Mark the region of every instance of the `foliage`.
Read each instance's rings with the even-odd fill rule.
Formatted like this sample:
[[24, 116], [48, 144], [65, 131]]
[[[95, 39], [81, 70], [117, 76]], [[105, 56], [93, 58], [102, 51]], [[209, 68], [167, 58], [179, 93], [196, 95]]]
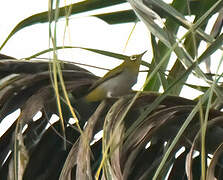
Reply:
[[[0, 179], [95, 179], [147, 179], [196, 179], [222, 179], [222, 144], [223, 140], [222, 113], [221, 61], [219, 61], [218, 71], [213, 73], [211, 63], [216, 65], [216, 59], [211, 59], [211, 55], [222, 49], [222, 9], [223, 1], [212, 0], [206, 1], [188, 1], [174, 0], [169, 5], [160, 0], [128, 0], [133, 9], [93, 15], [110, 24], [142, 21], [152, 34], [151, 42], [154, 56], [150, 64], [144, 60], [143, 65], [150, 67], [143, 91], [133, 92], [120, 98], [109, 99], [95, 103], [86, 103], [81, 99], [86, 93], [88, 89], [98, 78], [88, 71], [72, 63], [58, 60], [57, 53], [61, 47], [57, 47], [56, 37], [50, 25], [50, 39], [54, 47], [29, 57], [30, 61], [17, 59], [1, 54], [0, 69], [0, 121], [20, 107], [21, 113], [17, 119], [0, 139]], [[50, 5], [49, 11], [40, 13], [27, 18], [17, 25], [2, 44], [0, 50], [13, 35], [23, 28], [36, 23], [55, 22], [55, 32], [56, 30], [56, 22], [62, 17], [105, 7], [126, 3], [122, 0], [92, 0], [77, 3], [60, 8], [57, 0], [54, 11]], [[203, 94], [195, 100], [189, 100], [179, 96], [185, 84], [190, 87], [200, 90]], [[92, 48], [82, 48], [100, 54], [121, 59], [126, 56], [107, 51], [103, 51]], [[207, 88], [192, 84], [186, 80], [192, 75], [207, 83]], [[49, 51], [53, 51], [53, 60], [38, 61], [33, 58]], [[205, 30], [211, 17], [218, 12], [218, 16], [209, 35]], [[201, 40], [207, 43], [206, 49], [201, 53], [197, 52], [201, 45]], [[180, 27], [184, 27], [187, 31], [181, 38], [177, 33]], [[57, 114], [60, 119], [54, 123], [50, 123], [50, 119], [53, 114]], [[33, 120], [34, 115], [41, 110], [42, 116], [37, 120]], [[95, 135], [103, 129], [103, 137], [95, 140]], [[189, 22], [185, 16], [194, 16], [193, 23]], [[203, 61], [208, 69], [203, 70], [200, 65]], [[173, 66], [168, 69], [169, 61], [174, 61]], [[74, 118], [77, 122], [71, 123], [70, 118]], [[172, 53], [176, 55], [176, 59], [171, 58]], [[164, 93], [158, 93], [162, 87]], [[65, 48], [80, 48], [82, 47], [66, 47]]]

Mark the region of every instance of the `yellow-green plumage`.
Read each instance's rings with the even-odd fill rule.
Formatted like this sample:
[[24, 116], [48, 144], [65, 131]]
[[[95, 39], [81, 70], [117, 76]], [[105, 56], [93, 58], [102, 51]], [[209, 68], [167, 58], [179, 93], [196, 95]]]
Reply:
[[83, 98], [88, 102], [99, 101], [105, 99], [105, 98], [122, 96], [130, 91], [132, 87], [137, 81], [141, 59], [145, 52], [143, 53], [138, 55], [134, 55], [129, 57], [125, 59], [123, 63], [110, 71], [97, 81], [89, 88], [89, 93]]

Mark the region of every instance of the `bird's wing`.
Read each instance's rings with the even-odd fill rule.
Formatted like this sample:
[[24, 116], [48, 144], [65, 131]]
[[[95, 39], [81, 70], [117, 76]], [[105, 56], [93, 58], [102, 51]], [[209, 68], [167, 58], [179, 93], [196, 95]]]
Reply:
[[109, 79], [114, 77], [117, 76], [123, 72], [123, 68], [119, 66], [115, 68], [111, 71], [110, 71], [103, 76], [103, 78], [101, 78], [94, 83], [89, 89], [89, 91], [93, 90], [94, 89], [101, 84]]

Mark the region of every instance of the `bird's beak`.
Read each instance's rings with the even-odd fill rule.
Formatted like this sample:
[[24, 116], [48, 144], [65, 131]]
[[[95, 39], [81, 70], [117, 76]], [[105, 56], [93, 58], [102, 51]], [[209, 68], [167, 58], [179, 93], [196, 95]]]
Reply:
[[144, 51], [144, 52], [140, 54], [140, 58], [144, 57], [143, 56], [147, 51], [148, 50]]

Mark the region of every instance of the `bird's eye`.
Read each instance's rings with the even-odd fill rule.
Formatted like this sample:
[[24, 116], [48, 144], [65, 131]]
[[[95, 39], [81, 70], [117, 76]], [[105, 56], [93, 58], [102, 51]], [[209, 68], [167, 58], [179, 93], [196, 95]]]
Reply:
[[136, 55], [134, 55], [130, 57], [131, 58], [129, 59], [133, 61], [137, 59]]

